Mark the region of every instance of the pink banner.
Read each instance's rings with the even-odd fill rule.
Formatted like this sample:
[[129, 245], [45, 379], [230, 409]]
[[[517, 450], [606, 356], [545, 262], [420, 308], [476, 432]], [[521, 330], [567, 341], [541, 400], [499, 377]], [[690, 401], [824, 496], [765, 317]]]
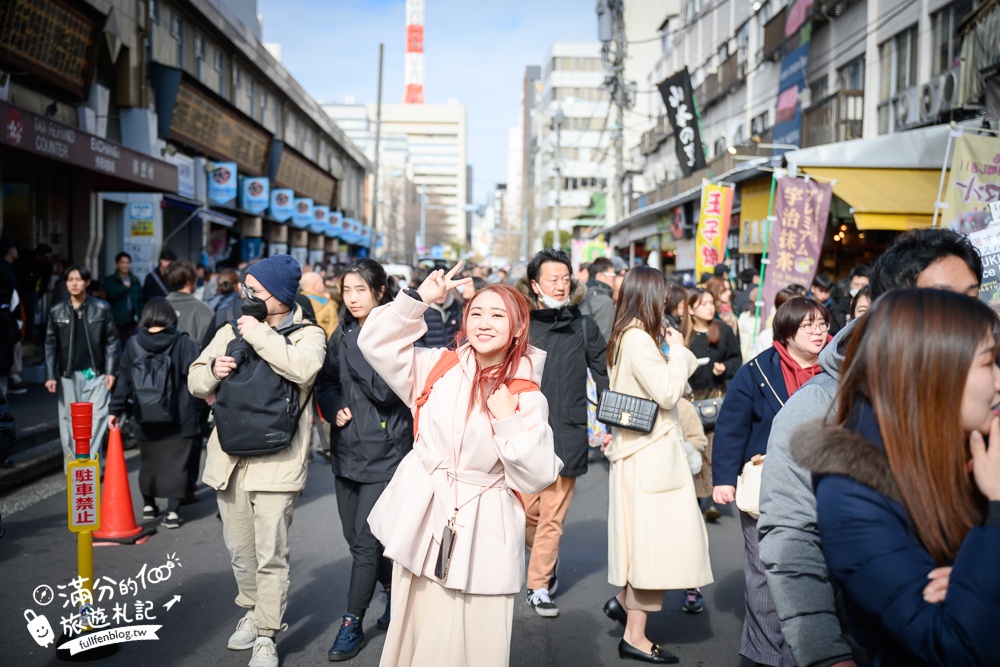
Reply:
[[768, 248], [768, 263], [764, 283], [764, 306], [762, 310], [762, 321], [766, 321], [777, 292], [791, 284], [799, 284], [809, 288], [817, 270], [827, 227], [833, 186], [786, 176], [778, 182], [775, 196], [774, 211], [776, 219], [770, 232]]

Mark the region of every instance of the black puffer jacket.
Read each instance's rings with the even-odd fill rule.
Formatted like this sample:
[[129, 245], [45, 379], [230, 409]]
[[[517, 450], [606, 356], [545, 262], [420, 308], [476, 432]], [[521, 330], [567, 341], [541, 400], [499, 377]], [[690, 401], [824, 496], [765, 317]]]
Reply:
[[136, 438], [142, 441], [151, 441], [199, 436], [201, 432], [199, 415], [205, 402], [193, 397], [187, 387], [188, 370], [199, 354], [199, 347], [186, 333], [178, 331], [175, 327], [168, 327], [157, 333], [142, 329], [128, 341], [120, 361], [120, 372], [110, 402], [109, 413], [118, 416], [132, 414], [133, 388], [130, 370], [133, 362], [146, 351], [155, 354], [164, 354], [169, 350], [171, 366], [174, 371], [173, 386], [177, 397], [178, 419], [176, 423], [143, 425], [133, 420]]
[[462, 325], [462, 315], [463, 303], [449, 292], [443, 305], [433, 303], [425, 310], [424, 317], [427, 328], [425, 335], [414, 344], [418, 347], [456, 349], [455, 336]]
[[78, 330], [76, 317], [70, 300], [56, 304], [50, 310], [45, 342], [46, 380], [55, 380], [58, 376], [69, 377], [71, 360], [76, 335], [84, 335], [86, 339], [92, 367], [98, 375], [106, 374], [115, 376], [117, 368], [118, 337], [110, 305], [102, 300], [88, 296], [80, 307], [85, 325]]
[[588, 455], [587, 408], [587, 373], [588, 367], [596, 382], [598, 395], [609, 386], [606, 361], [606, 343], [594, 321], [580, 313], [579, 305], [586, 293], [586, 287], [573, 280], [570, 304], [555, 310], [546, 308], [537, 302], [526, 277], [516, 286], [532, 305], [529, 333], [530, 344], [547, 352], [540, 389], [549, 404], [549, 423], [553, 431], [556, 453], [564, 463], [561, 476], [572, 477], [587, 473]]
[[[331, 423], [331, 460], [334, 474], [361, 483], [389, 482], [402, 458], [413, 448], [413, 422], [410, 410], [366, 361], [357, 344], [361, 328], [346, 310], [346, 315], [330, 339], [325, 363], [317, 381], [317, 399], [324, 418]], [[351, 410], [352, 418], [342, 429], [335, 425], [336, 413], [345, 406]]]

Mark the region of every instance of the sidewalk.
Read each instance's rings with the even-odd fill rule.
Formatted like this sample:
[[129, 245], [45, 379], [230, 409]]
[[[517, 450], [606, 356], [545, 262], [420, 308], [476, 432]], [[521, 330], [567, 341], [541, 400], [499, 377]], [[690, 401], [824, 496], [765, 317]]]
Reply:
[[59, 436], [57, 408], [57, 395], [47, 392], [42, 384], [29, 384], [27, 394], [7, 396], [11, 413], [15, 418], [18, 443], [8, 462], [12, 467], [0, 467], [0, 494], [4, 494], [39, 477], [59, 469], [63, 457]]

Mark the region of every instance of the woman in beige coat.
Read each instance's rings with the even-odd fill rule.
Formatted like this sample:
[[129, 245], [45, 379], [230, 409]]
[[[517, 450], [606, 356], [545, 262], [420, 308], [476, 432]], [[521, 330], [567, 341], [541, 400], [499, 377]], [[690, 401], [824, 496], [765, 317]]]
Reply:
[[603, 606], [606, 614], [626, 627], [619, 648], [620, 657], [658, 664], [677, 663], [678, 658], [650, 641], [645, 634], [647, 613], [661, 610], [665, 590], [694, 588], [712, 583], [707, 534], [695, 495], [694, 484], [683, 448], [677, 405], [686, 388], [687, 380], [697, 367], [695, 356], [684, 346], [683, 336], [673, 328], [667, 330], [670, 360], [666, 362], [654, 337], [660, 333], [666, 294], [666, 280], [661, 273], [648, 267], [636, 267], [625, 276], [608, 350], [613, 391], [654, 400], [660, 408], [652, 431], [648, 434], [615, 427], [611, 444], [604, 450], [610, 465], [608, 538], [610, 583], [623, 589]]
[[[479, 292], [465, 307], [462, 335], [467, 341], [454, 351], [413, 347], [426, 331], [424, 310], [449, 290], [470, 280], [451, 280], [460, 265], [448, 272], [434, 271], [416, 291], [401, 292], [394, 302], [371, 311], [357, 344], [372, 367], [415, 412], [416, 440], [368, 518], [373, 533], [385, 547], [385, 555], [393, 560], [393, 613], [380, 663], [384, 667], [405, 665], [508, 666], [514, 600], [524, 583], [524, 511], [514, 492], [536, 493], [555, 481], [563, 463], [555, 456], [546, 400], [538, 390], [545, 353], [528, 347], [529, 304], [511, 286], [491, 285]], [[452, 555], [444, 573], [438, 564], [449, 534], [454, 534]], [[442, 357], [458, 362], [440, 376]], [[428, 377], [439, 376], [427, 394]]]

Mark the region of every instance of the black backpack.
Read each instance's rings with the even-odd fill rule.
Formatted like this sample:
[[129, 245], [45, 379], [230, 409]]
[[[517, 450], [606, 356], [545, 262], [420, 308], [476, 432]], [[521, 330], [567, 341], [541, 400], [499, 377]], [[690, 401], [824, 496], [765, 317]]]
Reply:
[[[237, 337], [227, 345], [226, 355], [236, 359], [236, 368], [220, 384], [214, 409], [215, 422], [220, 445], [223, 451], [233, 456], [257, 456], [277, 453], [289, 447], [296, 432], [301, 411], [299, 400], [299, 387], [278, 374], [257, 353], [257, 351], [237, 333]], [[288, 334], [315, 324], [301, 322], [278, 331], [288, 344]]]
[[136, 354], [129, 369], [129, 376], [132, 386], [132, 400], [135, 420], [142, 425], [174, 423], [179, 417], [175, 372], [170, 354], [176, 341], [165, 351], [161, 353], [150, 352], [141, 346], [137, 338], [128, 341]]

